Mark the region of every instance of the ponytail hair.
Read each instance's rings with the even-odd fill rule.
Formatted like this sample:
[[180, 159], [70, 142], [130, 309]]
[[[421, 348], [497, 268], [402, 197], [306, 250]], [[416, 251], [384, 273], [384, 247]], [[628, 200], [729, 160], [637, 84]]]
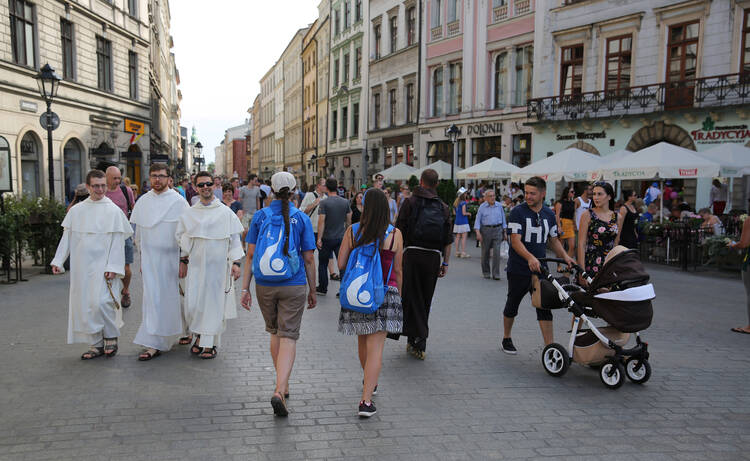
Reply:
[[285, 240], [283, 248], [283, 254], [288, 257], [289, 255], [289, 234], [290, 230], [289, 207], [289, 199], [290, 191], [288, 187], [284, 187], [279, 191], [275, 191], [275, 198], [281, 200], [281, 209], [284, 222], [284, 226]]

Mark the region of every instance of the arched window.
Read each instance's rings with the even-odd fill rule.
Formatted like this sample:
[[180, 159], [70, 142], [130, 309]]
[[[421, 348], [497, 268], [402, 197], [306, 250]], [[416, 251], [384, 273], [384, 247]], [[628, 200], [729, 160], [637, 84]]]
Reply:
[[41, 194], [40, 163], [40, 149], [38, 139], [33, 132], [29, 131], [23, 137], [21, 141], [21, 184], [23, 193], [33, 197], [37, 197]]
[[439, 116], [443, 115], [444, 106], [443, 101], [443, 67], [439, 67], [435, 69], [433, 76], [433, 116]]
[[494, 98], [494, 109], [500, 109], [505, 107], [505, 91], [507, 79], [507, 68], [506, 64], [507, 58], [507, 53], [502, 53], [496, 56], [494, 75], [495, 79]]
[[9, 154], [10, 150], [9, 143], [4, 137], [0, 136], [0, 191], [9, 191], [13, 188], [11, 183], [12, 175], [12, 167], [10, 163], [10, 158]]
[[76, 186], [83, 182], [82, 174], [82, 154], [83, 150], [79, 141], [71, 138], [65, 145], [63, 149], [64, 169], [64, 186], [65, 196], [68, 201], [72, 200], [74, 195]]

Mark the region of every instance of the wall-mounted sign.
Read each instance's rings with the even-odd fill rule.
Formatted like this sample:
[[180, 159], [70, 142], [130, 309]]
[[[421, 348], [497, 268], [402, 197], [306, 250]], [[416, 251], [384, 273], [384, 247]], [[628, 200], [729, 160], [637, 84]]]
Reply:
[[493, 123], [481, 123], [466, 125], [466, 135], [469, 136], [474, 135], [478, 135], [483, 136], [491, 134], [498, 134], [502, 133], [502, 123], [498, 122]]
[[709, 116], [703, 121], [701, 129], [694, 130], [690, 133], [694, 141], [699, 144], [744, 143], [750, 141], [750, 130], [747, 125], [716, 125], [715, 121]]
[[343, 158], [343, 167], [350, 167], [350, 157], [346, 156], [344, 157]]
[[145, 123], [129, 119], [125, 119], [124, 124], [124, 131], [126, 132], [133, 133], [129, 141], [129, 145], [133, 145], [145, 134]]
[[21, 100], [20, 103], [20, 110], [23, 111], [36, 113], [38, 109], [38, 106], [36, 102], [31, 101]]
[[587, 140], [602, 139], [606, 138], [606, 131], [602, 130], [604, 131], [598, 132], [578, 132], [571, 134], [556, 134], [556, 140], [559, 141]]

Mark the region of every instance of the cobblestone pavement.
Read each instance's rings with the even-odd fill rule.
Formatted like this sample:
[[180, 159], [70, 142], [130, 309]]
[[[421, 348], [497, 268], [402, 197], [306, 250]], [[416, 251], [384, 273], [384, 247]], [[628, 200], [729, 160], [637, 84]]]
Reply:
[[[731, 333], [728, 328], [745, 323], [745, 295], [738, 277], [708, 277], [649, 266], [657, 293], [654, 323], [645, 334], [652, 351], [653, 378], [643, 386], [627, 383], [617, 391], [605, 389], [594, 370], [574, 365], [560, 380], [547, 375], [540, 364], [541, 338], [528, 299], [522, 307], [513, 335], [520, 354], [510, 357], [499, 350], [500, 311], [506, 295], [506, 281], [482, 280], [476, 248], [472, 259], [453, 261], [448, 277], [440, 282], [433, 307], [431, 337], [424, 363], [405, 355], [405, 342], [387, 341], [375, 416], [365, 421], [355, 416], [362, 378], [356, 355], [356, 339], [337, 334], [338, 307], [332, 289], [315, 310], [306, 311], [291, 386], [289, 419], [274, 418], [269, 403], [274, 381], [266, 334], [257, 308], [240, 314], [228, 327], [217, 360], [205, 361], [190, 356], [185, 345], [150, 362], [138, 362], [132, 339], [140, 321], [140, 275], [133, 277], [133, 306], [128, 310], [118, 357], [84, 362], [78, 358], [86, 346], [66, 344], [68, 276], [35, 276], [27, 283], [0, 288], [0, 460], [275, 460], [298, 459], [518, 459], [635, 460], [750, 459], [750, 387], [748, 383], [750, 336]], [[556, 338], [563, 340], [570, 317], [557, 311]]]

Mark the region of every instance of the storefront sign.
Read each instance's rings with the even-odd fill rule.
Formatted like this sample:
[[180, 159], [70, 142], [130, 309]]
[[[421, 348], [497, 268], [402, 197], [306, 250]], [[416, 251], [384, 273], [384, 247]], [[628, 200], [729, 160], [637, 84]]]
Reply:
[[556, 139], [558, 141], [586, 140], [603, 139], [607, 138], [605, 130], [598, 132], [578, 132], [574, 134], [557, 134]]
[[697, 168], [693, 169], [685, 169], [679, 168], [679, 173], [680, 177], [692, 177], [697, 176], [697, 172], [698, 172]]
[[699, 144], [743, 143], [750, 141], [750, 130], [747, 125], [716, 125], [715, 121], [709, 116], [703, 121], [701, 129], [692, 131], [691, 135], [694, 141]]
[[36, 102], [31, 101], [21, 100], [20, 103], [20, 110], [30, 112], [36, 113], [38, 109], [38, 106]]
[[491, 134], [498, 134], [502, 133], [502, 123], [498, 122], [494, 123], [481, 123], [469, 125], [466, 126], [467, 136], [475, 135], [479, 135], [483, 136]]

